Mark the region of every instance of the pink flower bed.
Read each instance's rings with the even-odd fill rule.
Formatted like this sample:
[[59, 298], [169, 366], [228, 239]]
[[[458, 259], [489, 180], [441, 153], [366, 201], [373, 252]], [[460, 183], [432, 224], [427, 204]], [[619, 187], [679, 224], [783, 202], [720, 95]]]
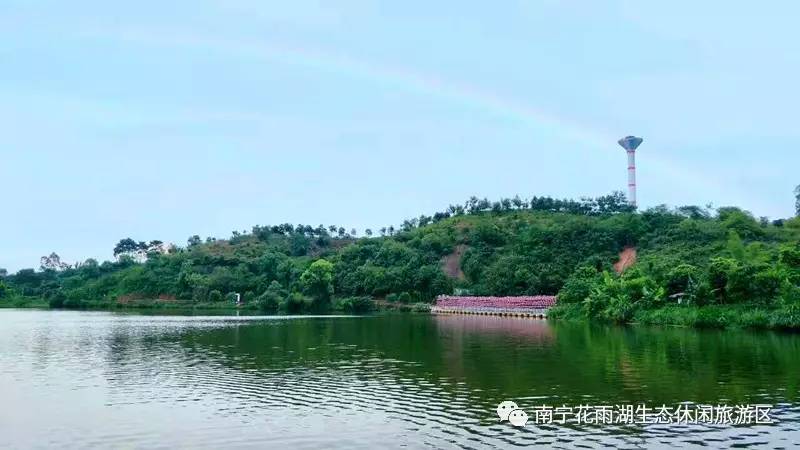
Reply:
[[478, 309], [491, 308], [514, 309], [540, 309], [552, 307], [556, 302], [556, 296], [525, 296], [503, 297], [484, 297], [448, 296], [442, 295], [437, 298], [435, 306], [447, 308], [469, 308]]

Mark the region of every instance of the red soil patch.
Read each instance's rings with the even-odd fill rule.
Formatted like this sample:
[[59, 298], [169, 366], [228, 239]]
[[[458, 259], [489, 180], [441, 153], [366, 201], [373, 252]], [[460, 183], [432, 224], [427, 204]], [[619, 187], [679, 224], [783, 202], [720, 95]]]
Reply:
[[442, 261], [442, 266], [445, 273], [448, 277], [454, 278], [460, 280], [464, 280], [465, 276], [461, 268], [461, 260], [468, 247], [468, 246], [462, 244], [455, 247], [454, 251], [450, 254], [444, 257]]
[[619, 257], [619, 261], [613, 265], [614, 269], [618, 274], [623, 272], [636, 263], [637, 257], [637, 252], [636, 248], [632, 247], [626, 247], [620, 252]]

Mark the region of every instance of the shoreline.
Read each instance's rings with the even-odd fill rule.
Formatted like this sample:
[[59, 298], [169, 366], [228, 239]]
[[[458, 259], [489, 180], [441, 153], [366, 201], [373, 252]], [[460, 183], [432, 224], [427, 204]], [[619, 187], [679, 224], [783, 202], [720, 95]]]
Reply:
[[[595, 317], [587, 317], [580, 304], [564, 304], [553, 306], [544, 319], [555, 322], [577, 322], [624, 326], [657, 326], [694, 329], [740, 330], [757, 331], [800, 332], [800, 311], [788, 311], [784, 308], [769, 308], [746, 305], [674, 306], [638, 310], [629, 321], [621, 322], [608, 321]], [[48, 302], [40, 299], [17, 299], [9, 301], [0, 302], [0, 309], [25, 309], [83, 311], [140, 311], [188, 313], [200, 311], [207, 312], [280, 315], [285, 313], [260, 311], [256, 304], [238, 306], [227, 304], [194, 303], [181, 301], [145, 300], [123, 303], [87, 302], [80, 308], [54, 308], [49, 306]], [[394, 303], [377, 300], [371, 312], [404, 312], [437, 314], [436, 308], [431, 305]], [[341, 313], [341, 310], [331, 309], [328, 313]]]
[[622, 325], [664, 326], [701, 329], [737, 330], [793, 332], [800, 332], [800, 310], [787, 308], [740, 304], [736, 305], [678, 306], [673, 305], [650, 309], [641, 309], [634, 312], [629, 320], [616, 322], [587, 316], [581, 303], [559, 305], [551, 309], [549, 319], [557, 321], [589, 322]]
[[[190, 312], [196, 311], [241, 312], [251, 314], [261, 314], [280, 315], [289, 313], [281, 311], [262, 311], [256, 303], [245, 304], [240, 306], [228, 303], [194, 303], [190, 301], [151, 299], [146, 299], [127, 301], [123, 303], [100, 301], [83, 301], [79, 307], [51, 307], [48, 301], [38, 298], [26, 298], [23, 297], [0, 301], [0, 309], [31, 309], [77, 311], [162, 311]], [[430, 313], [431, 305], [419, 303], [396, 303], [379, 300], [373, 300], [373, 308], [360, 313], [381, 312], [399, 312]], [[334, 307], [325, 313], [355, 312]], [[318, 313], [308, 312], [302, 315], [313, 315]]]

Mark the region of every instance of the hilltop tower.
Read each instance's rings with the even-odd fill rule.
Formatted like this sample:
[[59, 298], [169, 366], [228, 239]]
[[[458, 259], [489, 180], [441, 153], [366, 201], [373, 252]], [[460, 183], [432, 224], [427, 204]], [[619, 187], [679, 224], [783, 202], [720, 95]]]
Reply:
[[628, 201], [634, 208], [637, 207], [636, 186], [636, 178], [635, 153], [637, 149], [643, 141], [643, 139], [635, 136], [626, 136], [618, 141], [619, 145], [626, 150], [628, 158]]

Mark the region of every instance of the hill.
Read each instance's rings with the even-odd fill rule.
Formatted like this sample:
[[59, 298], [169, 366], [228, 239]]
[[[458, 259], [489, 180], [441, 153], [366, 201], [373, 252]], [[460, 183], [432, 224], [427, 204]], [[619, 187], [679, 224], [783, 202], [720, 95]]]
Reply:
[[[479, 295], [558, 294], [560, 307], [553, 312], [556, 317], [590, 316], [615, 321], [679, 321], [673, 314], [669, 320], [646, 313], [681, 308], [696, 314], [699, 307], [747, 305], [748, 310], [764, 310], [762, 321], [776, 322], [771, 314], [795, 314], [800, 298], [800, 219], [760, 221], [744, 210], [730, 207], [713, 211], [693, 206], [675, 208], [659, 207], [635, 213], [618, 193], [594, 199], [568, 200], [535, 197], [528, 201], [517, 198], [491, 202], [473, 197], [463, 205], [450, 206], [447, 211], [406, 221], [399, 230], [387, 226], [379, 236], [358, 237], [340, 227], [297, 225], [255, 226], [248, 232], [236, 232], [228, 239], [190, 237], [187, 245], [162, 251], [161, 241], [139, 242], [125, 238], [116, 247], [117, 261], [99, 263], [93, 260], [71, 266], [43, 258], [43, 270], [26, 269], [4, 277], [0, 289], [0, 304], [45, 303], [54, 307], [103, 307], [131, 305], [223, 305], [231, 293], [240, 292], [247, 305], [267, 311], [281, 310], [291, 312], [369, 309], [369, 298], [404, 304], [432, 301], [437, 295], [460, 289]], [[624, 249], [636, 250], [636, 262], [619, 276], [613, 269]]]

